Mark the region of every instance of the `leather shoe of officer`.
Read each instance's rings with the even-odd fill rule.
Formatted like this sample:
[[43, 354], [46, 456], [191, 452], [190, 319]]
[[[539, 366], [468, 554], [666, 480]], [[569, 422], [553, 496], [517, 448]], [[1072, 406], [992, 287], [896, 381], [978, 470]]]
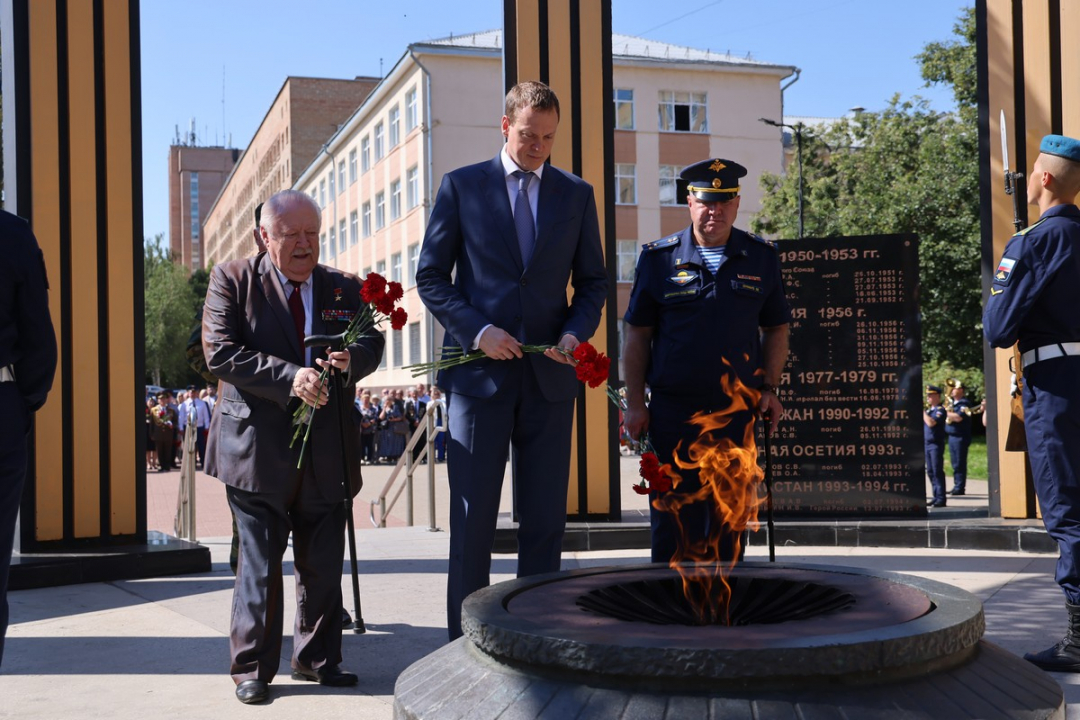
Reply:
[[946, 502], [942, 501], [938, 502], [933, 500], [928, 500], [926, 503], [927, 507], [946, 507]]
[[255, 704], [265, 702], [269, 697], [269, 692], [268, 683], [262, 680], [250, 679], [241, 682], [236, 687], [236, 696], [239, 701], [246, 704]]
[[957, 488], [954, 488], [949, 491], [949, 495], [958, 496], [965, 496], [965, 490]]
[[298, 667], [293, 668], [292, 675], [293, 680], [302, 680], [313, 681], [325, 686], [340, 687], [353, 686], [357, 684], [359, 678], [356, 674], [342, 670], [339, 665], [326, 665], [316, 669], [309, 669]]

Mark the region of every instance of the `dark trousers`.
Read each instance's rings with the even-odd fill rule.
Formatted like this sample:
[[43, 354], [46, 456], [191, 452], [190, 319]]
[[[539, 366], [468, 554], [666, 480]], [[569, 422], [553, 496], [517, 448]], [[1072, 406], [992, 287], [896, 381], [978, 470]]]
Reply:
[[1038, 362], [1024, 368], [1025, 383], [1023, 397], [1025, 428], [1030, 463], [1035, 488], [1047, 533], [1058, 543], [1059, 555], [1055, 576], [1069, 603], [1080, 604], [1080, 382], [1080, 357], [1067, 357]]
[[3, 660], [4, 640], [9, 621], [9, 611], [7, 593], [10, 564], [13, 550], [15, 529], [19, 511], [27, 463], [27, 435], [29, 428], [29, 414], [14, 382], [0, 383], [0, 407], [5, 408], [0, 414], [0, 666]]
[[436, 457], [437, 461], [443, 461], [446, 457], [446, 438], [447, 434], [444, 430], [435, 434], [434, 445]]
[[971, 443], [971, 436], [947, 435], [950, 461], [953, 471], [953, 489], [962, 492], [966, 490], [966, 483], [968, 450]]
[[297, 605], [291, 666], [311, 669], [341, 663], [342, 598], [341, 579], [343, 570], [345, 513], [343, 501], [324, 499], [315, 484], [311, 462], [306, 462], [303, 470], [288, 469], [297, 474], [292, 489], [283, 493], [247, 492], [228, 486], [226, 493], [237, 524], [240, 548], [234, 591], [230, 631], [231, 675], [236, 683], [251, 679], [270, 682], [278, 671], [283, 633], [283, 592], [282, 559], [292, 530]]
[[375, 441], [375, 432], [361, 433], [361, 456], [364, 461], [373, 462], [376, 460]]
[[561, 547], [565, 526], [573, 400], [552, 402], [545, 399], [528, 362], [508, 361], [514, 365], [500, 389], [491, 398], [477, 398], [455, 392], [449, 395], [450, 441], [448, 447], [448, 470], [450, 490], [450, 551], [447, 592], [447, 618], [450, 640], [461, 636], [461, 605], [467, 595], [490, 584], [491, 553], [498, 517], [501, 489], [510, 445], [514, 448], [513, 461], [518, 522], [518, 578], [560, 569]]
[[208, 430], [208, 428], [198, 427], [196, 431], [196, 439], [197, 459], [200, 466], [204, 465], [204, 459]]
[[[689, 445], [700, 438], [700, 426], [688, 422], [691, 416], [703, 408], [669, 400], [654, 394], [650, 406], [649, 437], [660, 463], [671, 463], [681, 476], [678, 488], [662, 495], [650, 493], [651, 558], [653, 562], [669, 562], [676, 556], [687, 559], [707, 559], [703, 557], [687, 558], [685, 553], [692, 548], [715, 547], [717, 554], [708, 558], [723, 561], [739, 560], [744, 556], [746, 533], [735, 533], [722, 519], [715, 497], [706, 487], [704, 493], [698, 469], [681, 469], [673, 463], [674, 453], [686, 461]], [[748, 425], [755, 422], [753, 414], [748, 412], [734, 414], [731, 422], [722, 430], [710, 433], [708, 440], [714, 446], [724, 442], [742, 445]], [[675, 511], [657, 508], [654, 503], [659, 495], [662, 508], [673, 500], [682, 505]], [[695, 494], [702, 496], [697, 501], [688, 501]]]
[[934, 503], [944, 503], [946, 499], [946, 482], [944, 470], [944, 450], [941, 444], [933, 442], [924, 442], [926, 468], [931, 482]]

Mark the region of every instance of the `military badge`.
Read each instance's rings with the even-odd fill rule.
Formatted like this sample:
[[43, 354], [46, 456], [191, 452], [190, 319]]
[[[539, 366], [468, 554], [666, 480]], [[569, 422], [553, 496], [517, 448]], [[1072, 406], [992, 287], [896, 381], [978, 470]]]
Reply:
[[1014, 258], [1003, 257], [999, 263], [994, 275], [994, 283], [1006, 283], [1008, 280], [1015, 265], [1016, 261]]
[[745, 281], [736, 280], [731, 280], [732, 290], [745, 294], [763, 295], [763, 288], [759, 285], [755, 285]]
[[737, 274], [737, 279], [757, 282], [761, 282], [762, 278], [759, 276]]
[[726, 167], [727, 167], [720, 159], [716, 159], [709, 167], [710, 170], [714, 172], [718, 172]]
[[343, 297], [343, 290], [340, 288], [334, 288], [333, 293], [334, 291], [334, 302], [341, 302]]
[[683, 286], [697, 279], [700, 276], [696, 273], [681, 271], [670, 277], [669, 276], [668, 281], [677, 285]]

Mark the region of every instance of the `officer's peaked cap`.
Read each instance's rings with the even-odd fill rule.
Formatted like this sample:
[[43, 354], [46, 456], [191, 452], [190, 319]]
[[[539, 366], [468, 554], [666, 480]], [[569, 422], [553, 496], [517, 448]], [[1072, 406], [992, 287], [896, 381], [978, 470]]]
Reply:
[[687, 190], [699, 200], [707, 202], [725, 202], [739, 195], [739, 179], [747, 174], [746, 168], [739, 164], [725, 159], [711, 158], [685, 167], [680, 174], [680, 178], [687, 183]]

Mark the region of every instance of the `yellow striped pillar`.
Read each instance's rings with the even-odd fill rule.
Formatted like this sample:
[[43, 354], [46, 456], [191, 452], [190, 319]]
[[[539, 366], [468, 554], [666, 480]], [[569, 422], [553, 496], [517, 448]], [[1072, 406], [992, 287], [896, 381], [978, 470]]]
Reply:
[[[1080, 4], [1069, 0], [978, 0], [976, 4], [979, 80], [981, 190], [984, 299], [987, 295], [992, 272], [1014, 230], [1012, 199], [1004, 193], [1000, 116], [1004, 110], [1011, 170], [1025, 173], [1017, 188], [1024, 222], [1037, 220], [1037, 208], [1027, 206], [1026, 181], [1043, 135], [1054, 133], [1080, 137], [1080, 49], [1074, 41], [1080, 31]], [[991, 485], [990, 512], [1008, 518], [1032, 518], [1038, 512], [1024, 453], [1003, 452], [1009, 417], [1010, 350], [987, 350], [985, 375], [988, 401], [988, 457]]]
[[141, 148], [138, 0], [2, 0], [5, 209], [29, 220], [44, 253], [50, 282], [50, 307], [57, 334], [60, 361], [50, 398], [36, 418], [17, 546], [22, 553], [146, 541], [143, 381]]
[[[609, 297], [598, 331], [591, 342], [597, 349], [611, 355], [617, 352], [617, 328], [608, 308], [614, 307], [616, 286], [614, 270], [615, 252], [612, 47], [611, 0], [504, 0], [504, 78], [506, 90], [522, 80], [540, 80], [553, 88], [559, 97], [561, 118], [551, 163], [581, 177], [594, 187], [610, 281]], [[567, 514], [574, 520], [619, 520], [621, 516], [617, 435], [618, 415], [602, 389], [583, 389], [577, 401]]]

